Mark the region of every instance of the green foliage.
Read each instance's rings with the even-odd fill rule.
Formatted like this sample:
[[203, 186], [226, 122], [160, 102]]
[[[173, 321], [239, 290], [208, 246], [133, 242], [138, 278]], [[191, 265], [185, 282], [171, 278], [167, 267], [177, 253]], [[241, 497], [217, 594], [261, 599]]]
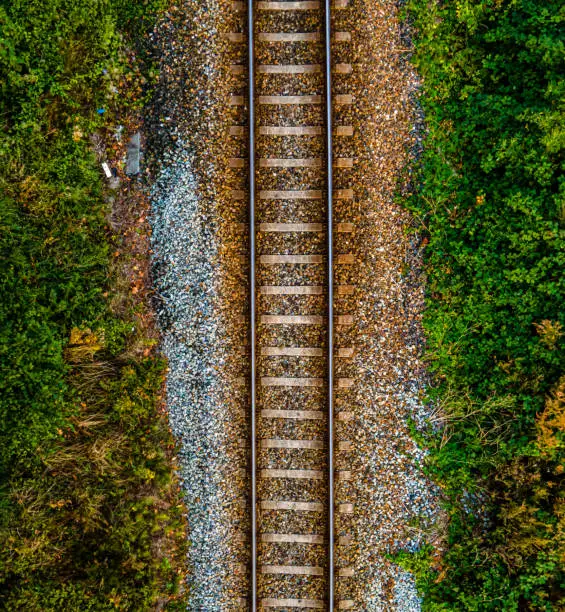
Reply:
[[0, 601], [4, 610], [146, 610], [166, 601], [178, 590], [177, 560], [181, 558], [184, 535], [170, 455], [172, 441], [166, 423], [156, 408], [165, 365], [155, 358], [135, 358], [129, 349], [133, 313], [113, 314], [103, 294], [113, 291], [108, 255], [113, 240], [105, 221], [107, 212], [99, 169], [88, 136], [101, 129], [119, 106], [114, 87], [126, 73], [122, 46], [147, 28], [164, 2], [40, 0], [19, 0], [0, 4], [0, 113], [3, 128], [0, 137], [0, 541]]
[[[164, 424], [155, 414], [155, 397], [161, 387], [164, 364], [151, 358], [135, 364], [89, 361], [76, 368], [72, 382], [83, 398], [79, 412], [58, 435], [56, 442], [37, 448], [40, 466], [12, 478], [10, 496], [13, 508], [2, 527], [5, 541], [0, 561], [9, 572], [5, 578], [10, 587], [5, 600], [8, 609], [56, 610], [59, 599], [69, 598], [68, 587], [72, 587], [73, 609], [114, 609], [147, 610], [157, 593], [164, 593], [178, 586], [177, 574], [167, 567], [158, 567], [152, 559], [166, 540], [166, 531], [183, 530], [180, 509], [172, 505], [174, 498], [170, 462], [166, 452], [168, 443]], [[33, 576], [31, 584], [22, 577]]]
[[410, 0], [407, 11], [415, 27], [415, 63], [424, 80], [422, 102], [429, 131], [422, 160], [421, 185], [408, 204], [420, 220], [429, 243], [426, 252], [428, 291], [424, 324], [428, 339], [428, 362], [439, 383], [432, 396], [444, 413], [443, 431], [427, 434], [431, 472], [445, 493], [449, 526], [444, 538], [448, 548], [435, 574], [419, 572], [427, 610], [557, 610], [565, 606], [564, 545], [561, 523], [564, 511], [563, 448], [548, 455], [546, 441], [539, 437], [536, 419], [563, 372], [564, 343], [561, 330], [565, 321], [565, 254], [563, 248], [565, 213], [565, 184], [563, 180], [565, 135], [562, 25], [565, 15], [561, 2], [533, 0], [468, 0], [448, 3]]

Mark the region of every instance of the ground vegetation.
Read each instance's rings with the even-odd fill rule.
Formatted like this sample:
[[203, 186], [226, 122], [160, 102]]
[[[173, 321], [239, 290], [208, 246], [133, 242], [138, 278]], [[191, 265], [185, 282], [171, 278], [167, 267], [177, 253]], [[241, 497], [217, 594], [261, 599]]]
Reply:
[[[145, 225], [126, 228], [115, 215], [123, 190], [110, 193], [99, 162], [114, 158], [119, 148], [115, 127], [137, 115], [153, 75], [151, 63], [136, 43], [149, 31], [164, 3], [159, 0], [134, 1], [128, 0], [17, 0], [0, 3], [0, 256], [0, 608], [8, 610], [143, 610], [181, 607], [179, 591], [185, 536], [182, 508], [173, 468], [173, 442], [160, 402], [166, 364], [155, 352], [156, 339], [144, 277], [133, 273], [147, 267], [148, 252], [141, 247]], [[128, 215], [147, 206], [134, 198], [127, 202]], [[126, 180], [117, 160], [117, 174]]]
[[428, 126], [418, 179], [420, 185], [408, 203], [419, 224], [425, 246], [427, 297], [424, 324], [427, 337], [427, 360], [436, 381], [430, 395], [437, 410], [428, 430], [417, 434], [429, 449], [428, 468], [442, 492], [446, 512], [430, 538], [440, 549], [428, 546], [415, 556], [401, 555], [403, 563], [416, 571], [426, 610], [561, 610], [565, 608], [565, 482], [565, 374], [563, 369], [565, 340], [565, 257], [564, 248], [565, 203], [564, 158], [565, 134], [563, 60], [563, 3], [551, 0], [465, 0], [453, 2], [409, 1], [406, 14], [414, 29], [415, 52], [413, 60], [423, 80], [421, 102]]

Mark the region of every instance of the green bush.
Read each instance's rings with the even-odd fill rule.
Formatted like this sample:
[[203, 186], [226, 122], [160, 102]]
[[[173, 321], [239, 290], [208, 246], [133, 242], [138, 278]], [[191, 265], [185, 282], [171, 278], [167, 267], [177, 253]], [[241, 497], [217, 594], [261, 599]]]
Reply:
[[120, 107], [111, 87], [128, 74], [123, 49], [148, 28], [163, 3], [159, 0], [141, 3], [127, 0], [92, 2], [61, 0], [18, 0], [0, 5], [0, 113], [3, 129], [0, 136], [0, 509], [0, 600], [3, 610], [146, 610], [166, 601], [173, 607], [183, 555], [184, 531], [171, 461], [172, 440], [165, 419], [157, 410], [165, 365], [156, 357], [138, 358], [128, 348], [133, 341], [131, 312], [114, 314], [104, 294], [115, 291], [110, 265], [110, 248], [117, 244], [106, 223], [107, 207], [99, 168], [88, 137], [96, 131], [102, 133]]
[[565, 214], [565, 183], [563, 179], [565, 134], [562, 25], [565, 15], [560, 1], [467, 0], [449, 3], [409, 0], [407, 12], [415, 31], [415, 64], [423, 79], [422, 103], [428, 128], [417, 190], [407, 204], [421, 222], [426, 241], [427, 298], [424, 325], [428, 340], [427, 359], [438, 383], [431, 396], [444, 410], [444, 431], [426, 433], [430, 471], [445, 493], [448, 522], [443, 559], [418, 572], [426, 609], [497, 610], [558, 610], [565, 606], [563, 515], [563, 452], [548, 455], [536, 422], [563, 375], [565, 308], [565, 253], [563, 249]]

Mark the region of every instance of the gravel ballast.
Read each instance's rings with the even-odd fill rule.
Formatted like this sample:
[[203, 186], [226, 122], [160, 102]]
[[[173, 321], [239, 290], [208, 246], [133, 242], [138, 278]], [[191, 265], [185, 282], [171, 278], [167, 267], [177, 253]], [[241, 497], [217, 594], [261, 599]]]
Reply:
[[154, 281], [162, 336], [162, 350], [169, 363], [166, 388], [170, 425], [179, 442], [179, 474], [187, 507], [189, 544], [187, 584], [190, 599], [189, 610], [228, 610], [246, 590], [247, 551], [241, 540], [248, 531], [246, 504], [245, 455], [244, 449], [246, 392], [240, 381], [246, 368], [237, 352], [245, 332], [240, 319], [244, 311], [243, 294], [239, 289], [247, 275], [236, 256], [241, 242], [235, 234], [233, 221], [244, 219], [226, 194], [223, 174], [225, 121], [228, 82], [222, 60], [223, 43], [218, 33], [225, 15], [225, 6], [212, 2], [179, 2], [171, 8], [154, 34], [154, 45], [160, 56], [160, 78], [150, 120], [152, 169], [152, 237]]
[[[223, 34], [236, 28], [231, 2], [176, 2], [159, 26], [153, 40], [161, 59], [161, 74], [151, 118], [153, 265], [163, 352], [169, 362], [166, 392], [171, 427], [179, 442], [179, 471], [187, 506], [190, 544], [187, 583], [192, 611], [248, 609], [239, 599], [247, 595], [249, 513], [247, 467], [248, 396], [243, 381], [250, 367], [245, 356], [247, 269], [244, 262], [246, 235], [236, 228], [246, 221], [247, 201], [230, 198], [230, 189], [245, 189], [226, 169], [234, 150], [228, 127], [245, 123], [241, 108], [230, 108], [228, 98], [237, 88], [227, 69], [236, 61]], [[351, 441], [351, 451], [336, 454], [336, 469], [353, 471], [353, 479], [336, 487], [337, 503], [354, 503], [354, 514], [337, 518], [338, 535], [352, 534], [352, 544], [338, 548], [338, 566], [354, 568], [354, 576], [338, 580], [338, 599], [354, 600], [356, 610], [412, 612], [421, 608], [412, 576], [388, 560], [389, 553], [420, 546], [423, 530], [437, 512], [436, 492], [419, 468], [424, 455], [409, 437], [408, 421], [423, 422], [429, 412], [421, 400], [428, 379], [420, 357], [423, 341], [420, 323], [423, 306], [423, 282], [418, 239], [405, 231], [412, 223], [409, 215], [394, 198], [420, 141], [419, 118], [413, 99], [419, 83], [408, 62], [396, 2], [351, 0], [347, 9], [335, 11], [334, 30], [352, 32], [352, 42], [333, 45], [335, 62], [353, 64], [353, 73], [333, 76], [335, 93], [354, 94], [354, 105], [336, 112], [336, 124], [354, 126], [354, 137], [335, 139], [334, 157], [354, 157], [353, 169], [335, 169], [336, 188], [354, 187], [355, 199], [335, 202], [335, 221], [355, 223], [355, 233], [336, 236], [336, 252], [355, 254], [355, 266], [341, 266], [335, 284], [355, 284], [355, 294], [335, 299], [335, 313], [353, 315], [354, 325], [336, 329], [336, 346], [355, 347], [353, 358], [337, 360], [336, 376], [354, 379], [353, 388], [336, 394], [336, 407], [354, 414], [352, 419], [338, 422], [336, 441]], [[299, 300], [272, 300], [271, 313], [285, 312]], [[281, 220], [281, 210], [265, 207], [263, 221]], [[322, 302], [314, 298], [299, 303], [316, 313]], [[292, 329], [286, 329], [281, 345], [293, 343]], [[288, 208], [288, 221], [314, 221], [298, 217]], [[281, 238], [280, 249], [295, 247]], [[266, 156], [279, 155], [273, 147]], [[312, 240], [312, 253], [320, 247]]]

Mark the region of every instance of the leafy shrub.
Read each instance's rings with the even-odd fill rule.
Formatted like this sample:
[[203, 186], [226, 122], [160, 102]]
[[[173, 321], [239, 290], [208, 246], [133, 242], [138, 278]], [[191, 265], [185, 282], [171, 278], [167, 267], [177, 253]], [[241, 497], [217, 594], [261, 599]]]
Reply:
[[409, 0], [408, 13], [415, 29], [415, 64], [423, 78], [422, 102], [428, 127], [418, 189], [407, 204], [421, 221], [429, 244], [426, 249], [428, 292], [424, 324], [428, 339], [427, 359], [438, 383], [431, 395], [443, 410], [444, 430], [426, 433], [426, 443], [431, 450], [429, 469], [444, 491], [449, 522], [443, 559], [422, 570], [421, 558], [430, 558], [427, 549], [419, 555], [419, 574], [426, 609], [497, 610], [557, 610], [565, 606], [563, 517], [564, 507], [562, 419], [548, 408], [550, 393], [562, 394], [564, 301], [565, 289], [563, 240], [565, 183], [563, 177], [565, 135], [562, 24], [565, 17], [561, 3], [553, 1], [464, 0], [446, 3]]
[[184, 528], [171, 461], [172, 440], [164, 418], [157, 409], [165, 365], [156, 357], [137, 357], [129, 348], [133, 316], [132, 312], [113, 313], [105, 297], [117, 281], [110, 273], [110, 247], [115, 240], [109, 230], [99, 169], [88, 136], [102, 129], [119, 104], [111, 88], [126, 72], [122, 44], [145, 31], [163, 2], [40, 0], [18, 0], [0, 5], [0, 113], [3, 128], [0, 138], [0, 484], [0, 600], [3, 610], [146, 610], [166, 603], [173, 608], [183, 556]]

